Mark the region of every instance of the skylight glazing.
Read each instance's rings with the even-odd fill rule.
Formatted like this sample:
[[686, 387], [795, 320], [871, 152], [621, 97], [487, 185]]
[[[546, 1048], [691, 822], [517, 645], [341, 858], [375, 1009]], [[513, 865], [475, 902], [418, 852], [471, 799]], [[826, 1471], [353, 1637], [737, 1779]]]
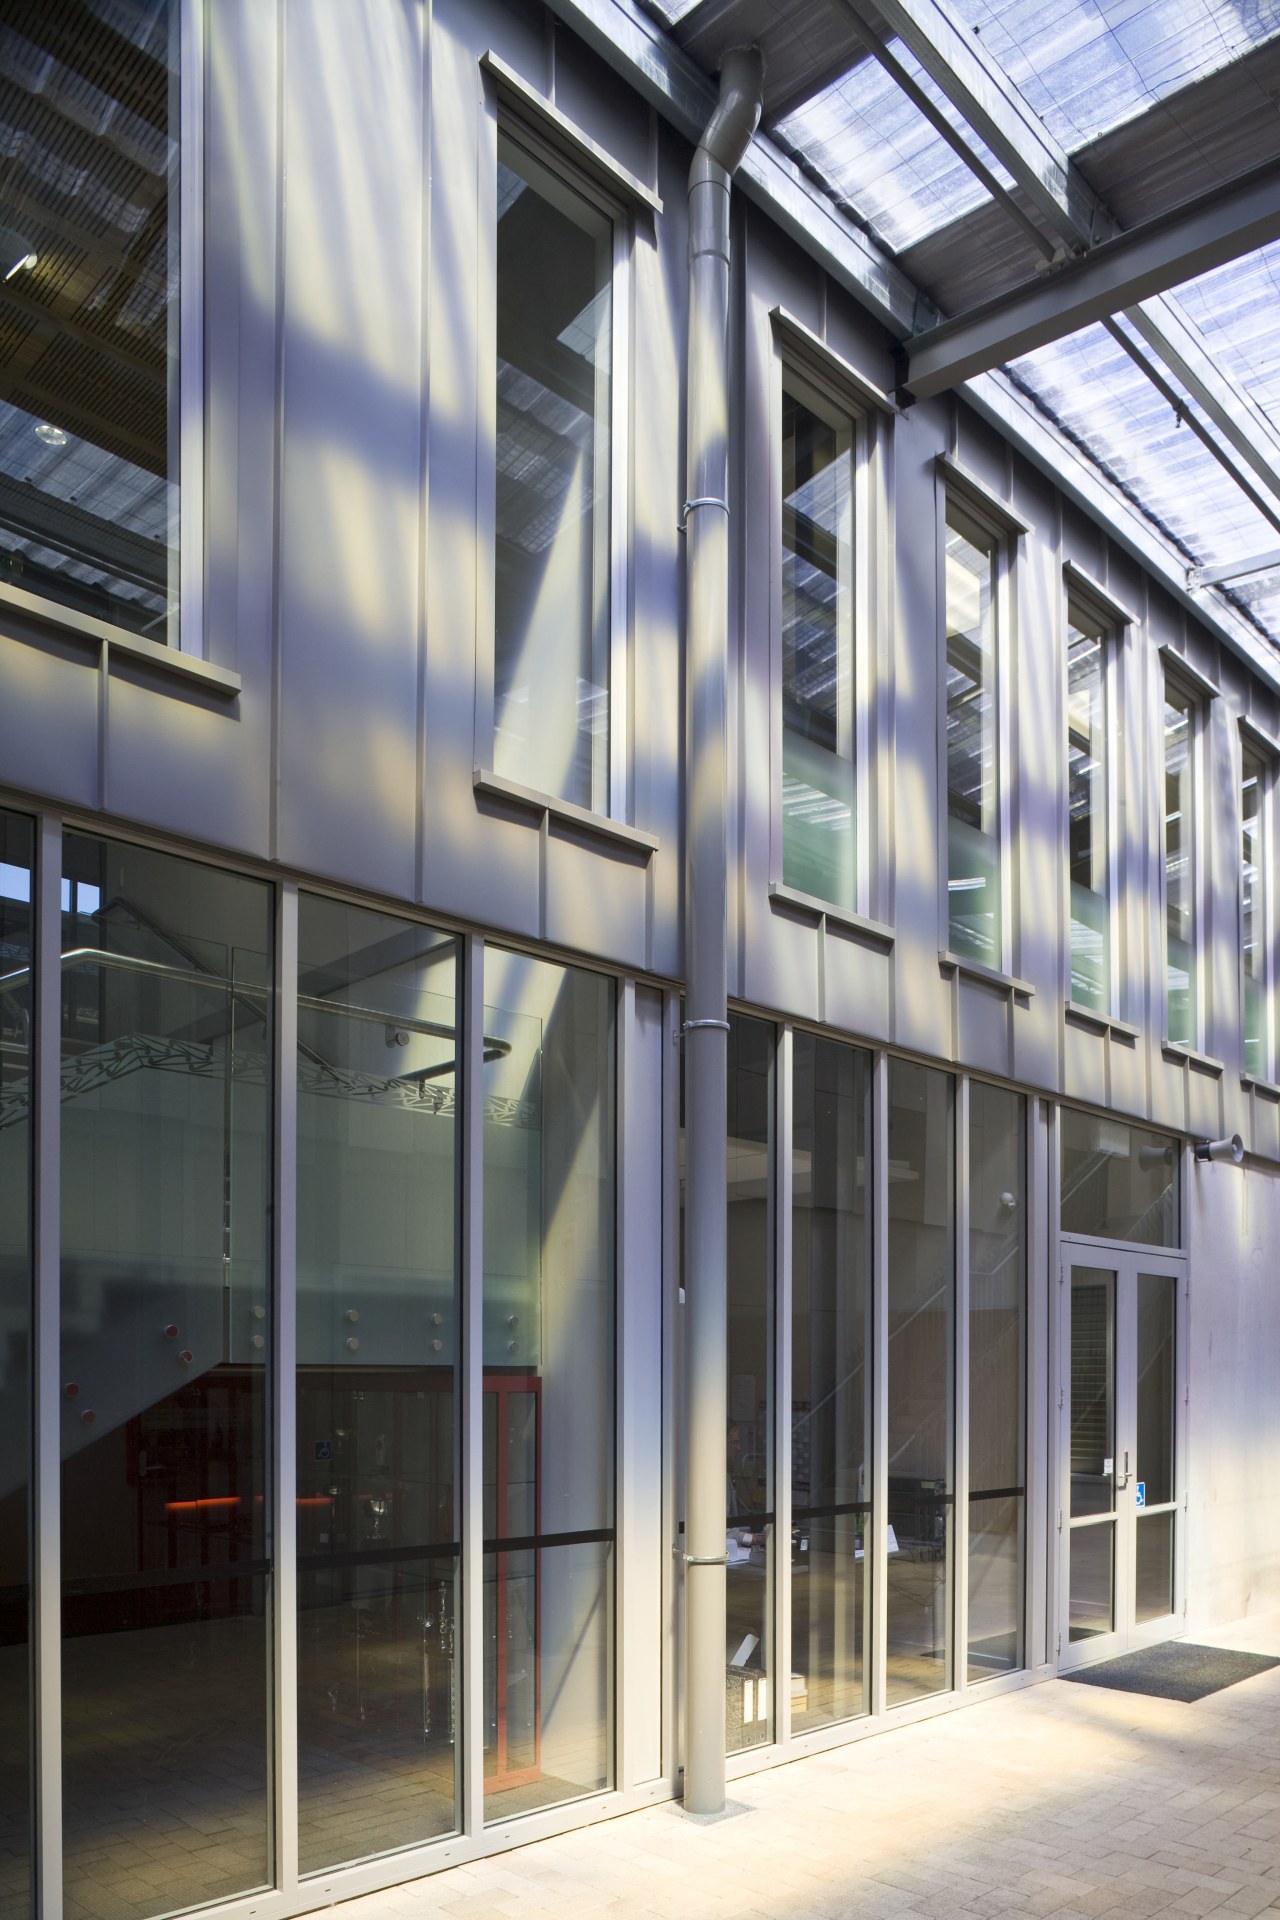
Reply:
[[1148, 109], [1179, 89], [1214, 72], [1280, 32], [1280, 0], [1048, 0], [951, 0], [951, 4], [1010, 78], [1061, 145], [1072, 152]]
[[[1181, 545], [1190, 563], [1212, 564], [1278, 544], [1276, 531], [1242, 494], [1239, 488], [1114, 338], [1099, 324], [1012, 362], [1009, 373], [1136, 502]], [[1280, 626], [1269, 629], [1280, 641]]]
[[[898, 253], [990, 198], [980, 180], [878, 62], [867, 58], [779, 123], [776, 131], [783, 145], [804, 157], [839, 199], [854, 207], [885, 245]], [[901, 42], [893, 42], [894, 52], [910, 75], [952, 125], [960, 126], [954, 110]], [[977, 138], [965, 130], [965, 141], [1005, 186], [1012, 179]]]

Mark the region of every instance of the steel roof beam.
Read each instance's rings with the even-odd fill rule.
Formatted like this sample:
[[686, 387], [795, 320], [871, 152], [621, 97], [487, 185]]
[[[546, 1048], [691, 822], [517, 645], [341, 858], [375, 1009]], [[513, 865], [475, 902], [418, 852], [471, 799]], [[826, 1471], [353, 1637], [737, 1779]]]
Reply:
[[[946, 0], [874, 0], [841, 0], [842, 7], [857, 21], [871, 51], [897, 79], [897, 63], [874, 29], [876, 12], [891, 27], [964, 120], [1008, 170], [1039, 213], [1072, 249], [1090, 248], [1118, 234], [1118, 224], [1002, 68], [950, 10]], [[1206, 341], [1174, 298], [1161, 293], [1127, 309], [1126, 317], [1150, 348], [1196, 400], [1216, 430], [1280, 500], [1280, 434], [1240, 384], [1215, 361]], [[1208, 449], [1238, 479], [1235, 462], [1210, 440]], [[954, 133], [940, 126], [936, 110], [928, 115], [933, 125], [962, 154]], [[986, 184], [990, 170], [975, 156], [964, 156]]]
[[1271, 549], [1243, 560], [1218, 566], [1188, 568], [1187, 583], [1190, 590], [1236, 581], [1255, 576], [1261, 573], [1280, 570], [1280, 549]]
[[1086, 256], [917, 336], [908, 345], [905, 385], [918, 400], [929, 397], [1189, 279], [1280, 238], [1280, 163], [1271, 162], [1101, 245]]

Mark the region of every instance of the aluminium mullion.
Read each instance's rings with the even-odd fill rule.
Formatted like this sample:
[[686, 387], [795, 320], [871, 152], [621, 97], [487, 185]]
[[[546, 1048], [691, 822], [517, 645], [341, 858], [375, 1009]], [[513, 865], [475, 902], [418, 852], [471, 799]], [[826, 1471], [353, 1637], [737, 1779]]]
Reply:
[[608, 560], [605, 658], [607, 663], [608, 721], [605, 733], [608, 761], [605, 771], [605, 803], [598, 809], [618, 821], [631, 820], [628, 785], [630, 732], [629, 557], [631, 549], [630, 496], [632, 360], [631, 349], [634, 279], [630, 219], [623, 215], [614, 222], [612, 257], [612, 343], [609, 386], [610, 450], [607, 526], [603, 543]]
[[297, 1574], [297, 1419], [297, 1309], [296, 1286], [297, 1154], [297, 1007], [299, 898], [296, 883], [282, 883], [276, 895], [276, 1015], [273, 1058], [275, 1088], [273, 1257], [275, 1272], [273, 1403], [275, 1434], [275, 1484], [272, 1495], [274, 1536], [273, 1569], [273, 1658], [275, 1866], [277, 1886], [286, 1897], [296, 1898], [299, 1873], [298, 1814]]
[[956, 1163], [954, 1334], [954, 1416], [952, 1424], [952, 1458], [950, 1478], [952, 1491], [953, 1637], [951, 1680], [954, 1690], [964, 1692], [968, 1683], [969, 1412], [970, 1182], [969, 1123], [971, 1082], [968, 1075], [961, 1075], [957, 1084], [955, 1142]]
[[775, 1370], [774, 1375], [775, 1435], [774, 1532], [775, 1554], [775, 1740], [782, 1745], [791, 1737], [790, 1667], [792, 1644], [792, 1444], [793, 1326], [792, 1319], [793, 1163], [791, 1147], [793, 1127], [793, 1029], [787, 1025], [780, 1030], [776, 1060], [776, 1201], [773, 1243], [775, 1270]]
[[614, 1256], [615, 1330], [612, 1360], [615, 1371], [615, 1451], [613, 1497], [614, 1559], [613, 1603], [614, 1617], [614, 1670], [606, 1704], [606, 1754], [612, 1754], [614, 1788], [630, 1788], [637, 1775], [631, 1740], [633, 1717], [627, 1710], [632, 1687], [631, 1638], [628, 1628], [628, 1534], [636, 1519], [625, 1499], [632, 1446], [633, 1406], [636, 1396], [629, 1370], [635, 1363], [624, 1334], [634, 1289], [627, 1245], [632, 1216], [630, 1140], [642, 1132], [643, 1117], [632, 1113], [633, 1092], [638, 1076], [638, 1045], [635, 980], [630, 976], [619, 983], [615, 1032], [615, 1108], [616, 1112]]
[[36, 1788], [35, 1859], [36, 1914], [39, 1920], [61, 1920], [63, 1905], [62, 1836], [60, 1272], [61, 947], [62, 828], [59, 819], [44, 816], [38, 822], [34, 895], [35, 899], [33, 1061], [34, 1120], [33, 1145], [34, 1401], [32, 1602]]
[[1037, 1097], [1027, 1101], [1027, 1220], [1023, 1240], [1025, 1312], [1023, 1422], [1024, 1471], [1023, 1556], [1023, 1664], [1032, 1670], [1047, 1658], [1050, 1617], [1047, 1561], [1052, 1535], [1047, 1531], [1052, 1465], [1056, 1451], [1053, 1441], [1054, 1397], [1049, 1390], [1051, 1338], [1050, 1317], [1046, 1309], [1056, 1285], [1053, 1262], [1049, 1170], [1052, 1164], [1051, 1104]]
[[876, 1056], [873, 1077], [872, 1122], [872, 1176], [869, 1189], [872, 1200], [872, 1372], [871, 1383], [872, 1425], [871, 1520], [863, 1535], [870, 1548], [864, 1556], [864, 1567], [870, 1566], [870, 1621], [866, 1639], [870, 1652], [870, 1713], [882, 1716], [887, 1702], [887, 1495], [888, 1397], [888, 1138], [889, 1056], [881, 1050]]
[[478, 935], [467, 935], [463, 943], [461, 1186], [461, 1434], [460, 1438], [461, 1636], [461, 1830], [471, 1838], [481, 1838], [484, 1826], [483, 1447], [483, 1047], [484, 940]]

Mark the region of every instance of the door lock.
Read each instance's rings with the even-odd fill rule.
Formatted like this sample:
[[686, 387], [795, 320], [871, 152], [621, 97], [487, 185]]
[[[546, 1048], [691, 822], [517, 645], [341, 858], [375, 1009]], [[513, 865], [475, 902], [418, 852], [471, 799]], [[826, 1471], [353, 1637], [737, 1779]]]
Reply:
[[1130, 1479], [1129, 1453], [1127, 1449], [1123, 1456], [1123, 1468], [1116, 1478], [1117, 1490], [1122, 1490], [1127, 1487]]

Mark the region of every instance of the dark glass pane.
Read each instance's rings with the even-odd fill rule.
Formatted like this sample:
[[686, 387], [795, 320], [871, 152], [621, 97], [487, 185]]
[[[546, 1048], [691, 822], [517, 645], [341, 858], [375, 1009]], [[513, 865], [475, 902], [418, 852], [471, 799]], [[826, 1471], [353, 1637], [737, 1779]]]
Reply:
[[1069, 1642], [1074, 1642], [1109, 1633], [1114, 1629], [1113, 1569], [1114, 1565], [1114, 1522], [1106, 1522], [1073, 1527], [1070, 1532]]
[[726, 1668], [726, 1737], [731, 1751], [769, 1741], [773, 1726], [772, 1566], [773, 1558], [772, 1380], [774, 1323], [770, 1180], [774, 1028], [763, 1022], [734, 1014], [728, 1044], [728, 1400], [726, 1506], [727, 1597]]
[[33, 827], [28, 819], [0, 810], [0, 1330], [4, 1340], [0, 1352], [0, 1915], [17, 1916], [28, 1913], [31, 1895], [31, 1703], [29, 1666], [30, 1558], [28, 1494], [31, 1466], [31, 1012]]
[[1174, 1512], [1137, 1514], [1135, 1584], [1135, 1621], [1140, 1624], [1172, 1613], [1174, 1608], [1173, 1588]]
[[84, 1920], [125, 1920], [225, 1898], [269, 1880], [267, 1360], [270, 1346], [271, 890], [264, 884], [144, 850], [71, 834], [64, 843], [62, 1003], [62, 1513], [65, 1874], [69, 1897]]
[[1127, 1240], [1155, 1246], [1179, 1246], [1179, 1152], [1177, 1142], [1168, 1136], [1150, 1133], [1110, 1117], [1104, 1118], [1066, 1108], [1061, 1110], [1061, 1224], [1063, 1232], [1107, 1239]]
[[1070, 1515], [1087, 1516], [1115, 1511], [1115, 1273], [1101, 1269], [1074, 1267], [1071, 1278]]
[[177, 462], [179, 97], [178, 56], [179, 0], [134, 0], [106, 16], [42, 0], [8, 0], [0, 52], [5, 137], [0, 146], [0, 580], [165, 642], [177, 592], [178, 490]]
[[1142, 1487], [1145, 1507], [1151, 1507], [1174, 1500], [1174, 1426], [1176, 1281], [1171, 1276], [1140, 1273], [1137, 1277], [1137, 1404], [1135, 1477]]
[[614, 987], [608, 979], [489, 948], [485, 957], [484, 1269], [483, 1297], [485, 1553], [484, 1676], [485, 1817], [490, 1823], [607, 1788], [613, 1779], [612, 1706], [614, 1663], [613, 1548], [615, 1464], [615, 1152]]
[[997, 542], [953, 504], [948, 504], [946, 526], [946, 772], [947, 776], [949, 945], [957, 954], [996, 968], [1002, 965], [1000, 784], [995, 589]]
[[1025, 1427], [1024, 1403], [1026, 1260], [1026, 1110], [1022, 1095], [973, 1081], [969, 1101], [969, 1434], [968, 1675], [970, 1682], [1021, 1665], [1022, 1609], [1022, 1533]]
[[608, 812], [610, 453], [612, 226], [603, 214], [504, 136], [499, 137], [497, 226], [497, 446], [494, 764], [497, 772], [585, 807]]
[[793, 1048], [792, 1566], [791, 1718], [794, 1733], [810, 1730], [867, 1711], [864, 1542], [870, 1510], [870, 1350], [871, 1272], [870, 1137], [871, 1057], [860, 1050], [797, 1032]]
[[457, 1687], [455, 1644], [457, 1545], [455, 1375], [458, 1333], [455, 1215], [457, 1098], [457, 942], [428, 929], [377, 913], [303, 895], [299, 911], [298, 1064], [298, 1374], [297, 1379], [299, 1860], [303, 1873], [421, 1841], [456, 1827]]
[[942, 1690], [951, 1684], [950, 1642], [954, 1412], [955, 1151], [954, 1082], [950, 1075], [895, 1058], [889, 1065], [888, 1497], [887, 1698], [890, 1705]]
[[852, 435], [851, 424], [831, 425], [784, 383], [782, 433], [782, 665], [784, 882], [805, 892], [850, 908], [855, 904], [854, 791], [853, 558]]

